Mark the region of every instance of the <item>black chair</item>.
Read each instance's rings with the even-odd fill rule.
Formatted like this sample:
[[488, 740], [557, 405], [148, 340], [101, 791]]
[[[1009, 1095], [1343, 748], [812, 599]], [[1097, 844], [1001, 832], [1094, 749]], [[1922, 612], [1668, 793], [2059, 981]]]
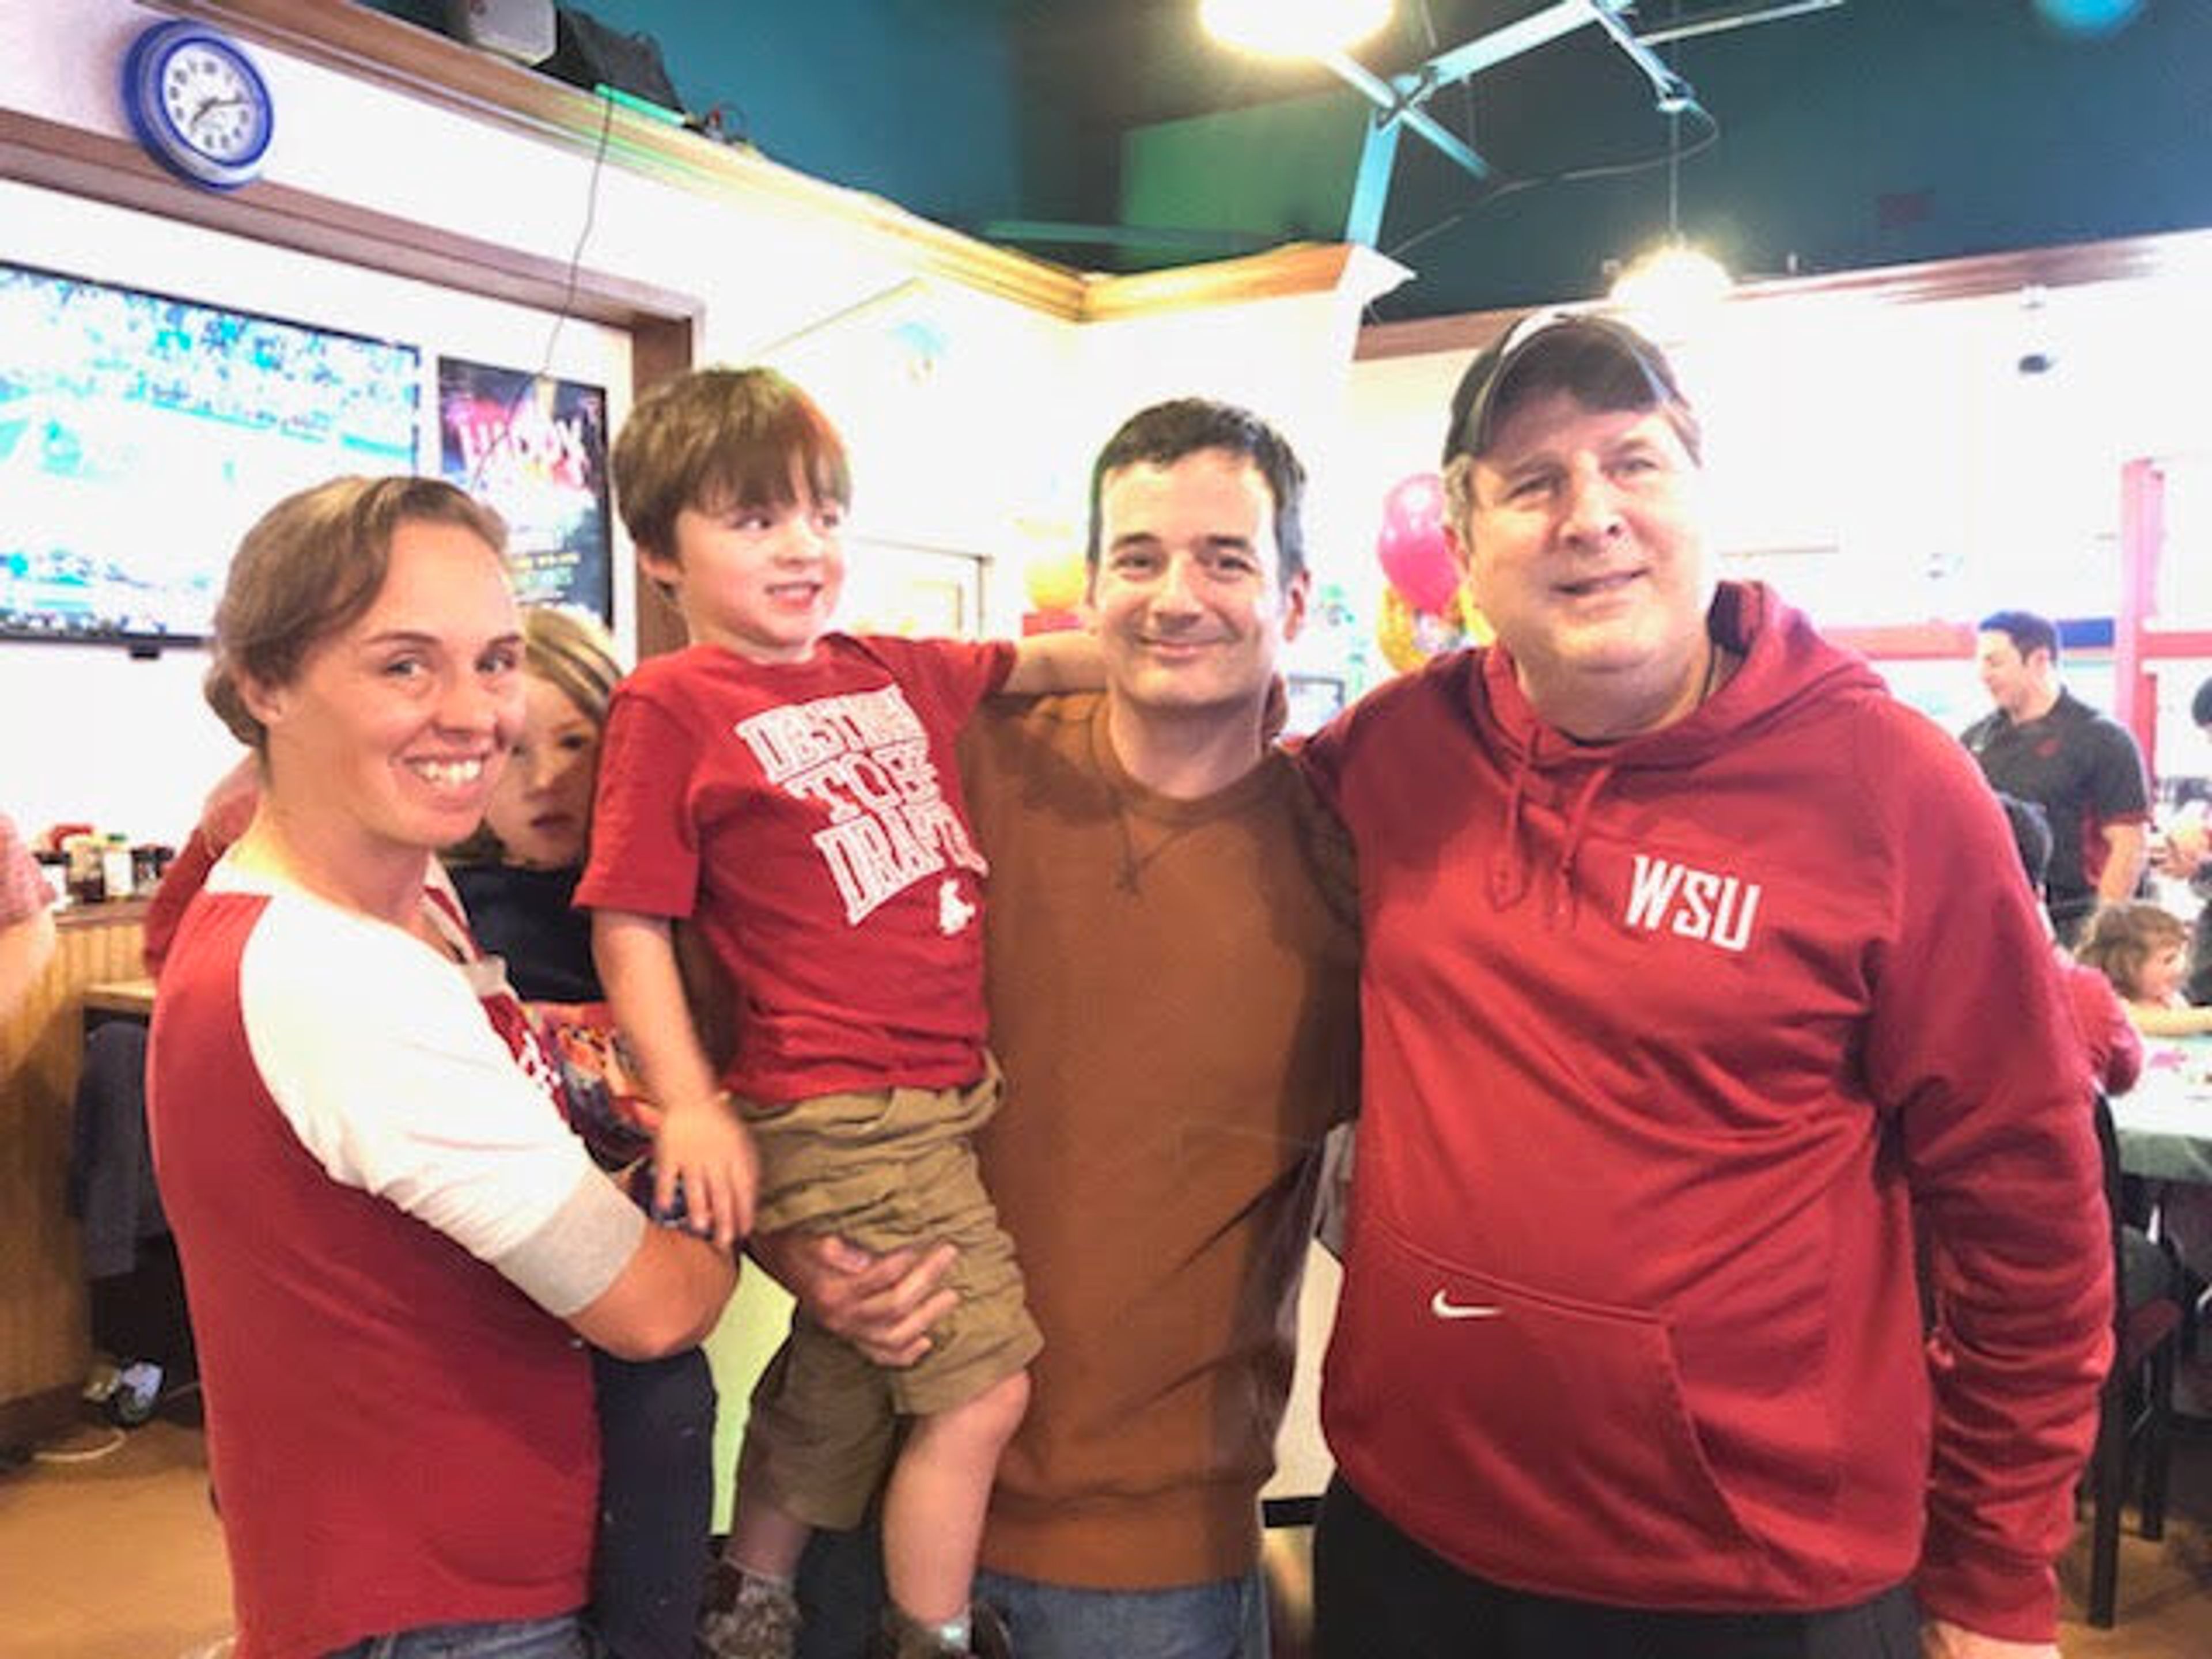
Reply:
[[2143, 1229], [2148, 1215], [2131, 1218], [2109, 1103], [2100, 1091], [2094, 1101], [2094, 1114], [2111, 1212], [2115, 1273], [2115, 1358], [2101, 1395], [2098, 1429], [2087, 1480], [2091, 1503], [2091, 1560], [2087, 1618], [2094, 1627], [2110, 1628], [2115, 1623], [2119, 1531], [2130, 1470], [2139, 1448], [2142, 1472], [2140, 1501], [2141, 1535], [2150, 1541], [2162, 1538], [2171, 1447], [2173, 1389], [2184, 1315], [2179, 1262]]

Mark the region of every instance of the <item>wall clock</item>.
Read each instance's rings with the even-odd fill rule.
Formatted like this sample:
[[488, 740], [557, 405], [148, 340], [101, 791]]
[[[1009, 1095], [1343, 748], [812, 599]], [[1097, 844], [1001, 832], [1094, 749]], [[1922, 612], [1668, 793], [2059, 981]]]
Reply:
[[273, 132], [273, 104], [267, 82], [239, 46], [216, 30], [187, 19], [157, 23], [139, 34], [130, 49], [123, 70], [123, 95], [132, 128], [143, 147], [162, 164], [188, 181], [210, 188], [232, 190], [257, 178]]

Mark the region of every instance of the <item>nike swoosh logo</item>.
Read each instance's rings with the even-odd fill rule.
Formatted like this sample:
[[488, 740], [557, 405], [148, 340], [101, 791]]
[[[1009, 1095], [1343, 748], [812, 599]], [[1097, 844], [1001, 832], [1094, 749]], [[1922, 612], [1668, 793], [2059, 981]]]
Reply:
[[1440, 1287], [1435, 1292], [1430, 1304], [1430, 1312], [1439, 1320], [1462, 1320], [1501, 1317], [1504, 1310], [1495, 1304], [1457, 1304], [1449, 1300], [1445, 1291]]

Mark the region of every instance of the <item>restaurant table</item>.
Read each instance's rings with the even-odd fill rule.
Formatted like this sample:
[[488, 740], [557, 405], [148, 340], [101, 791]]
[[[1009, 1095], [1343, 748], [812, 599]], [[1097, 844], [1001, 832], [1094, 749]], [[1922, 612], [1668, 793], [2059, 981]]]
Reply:
[[82, 995], [88, 1025], [96, 1024], [101, 1016], [150, 1019], [153, 1007], [155, 983], [149, 977], [96, 982], [85, 987]]
[[2212, 1184], [2212, 1038], [2147, 1038], [2147, 1063], [2142, 1075], [2132, 1091], [2112, 1098], [2111, 1104], [2124, 1172], [2148, 1180]]

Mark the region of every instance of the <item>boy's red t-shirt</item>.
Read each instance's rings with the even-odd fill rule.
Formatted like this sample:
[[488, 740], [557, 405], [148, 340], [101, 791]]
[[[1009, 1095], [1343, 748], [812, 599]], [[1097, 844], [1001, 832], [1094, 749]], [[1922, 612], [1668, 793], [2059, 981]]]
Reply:
[[695, 921], [737, 995], [737, 1050], [722, 1079], [734, 1093], [767, 1104], [883, 1085], [958, 1087], [982, 1074], [985, 1036], [981, 928], [985, 863], [970, 834], [952, 746], [962, 723], [1012, 669], [1012, 645], [830, 634], [804, 664], [763, 664], [708, 645], [647, 660], [617, 690], [603, 744], [589, 862], [575, 902], [586, 907]]

